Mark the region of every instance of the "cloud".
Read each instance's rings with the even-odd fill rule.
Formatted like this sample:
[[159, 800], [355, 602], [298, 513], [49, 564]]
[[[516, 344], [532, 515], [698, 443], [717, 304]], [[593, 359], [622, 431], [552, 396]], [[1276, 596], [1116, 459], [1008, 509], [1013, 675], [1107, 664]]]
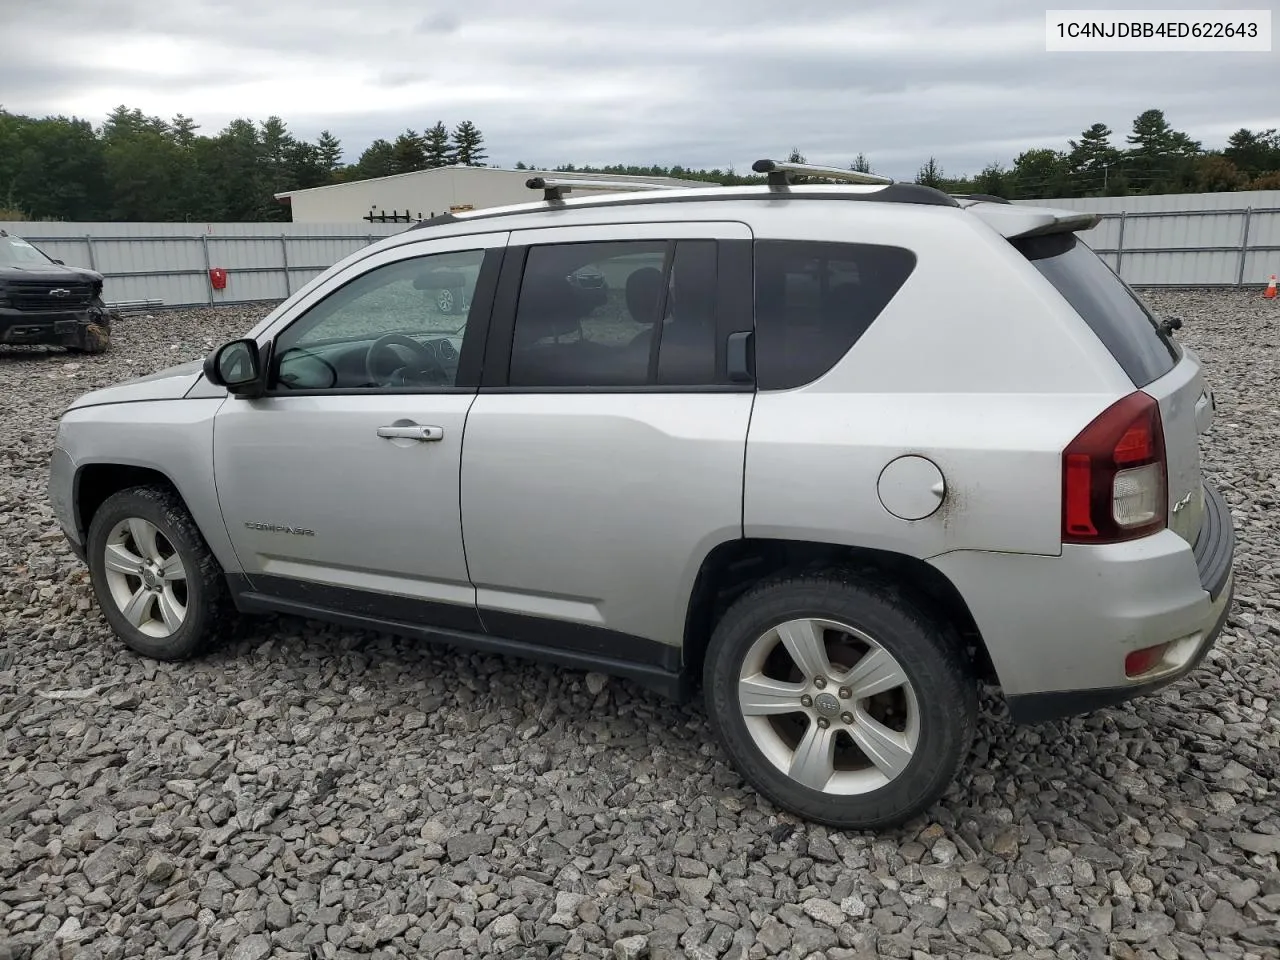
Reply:
[[1280, 126], [1280, 110], [1272, 95], [1280, 76], [1273, 54], [1049, 54], [1044, 49], [1044, 10], [1016, 0], [907, 0], [788, 0], [653, 0], [645, 5], [602, 4], [597, 0], [548, 0], [533, 7], [502, 0], [471, 0], [462, 11], [437, 3], [404, 8], [398, 0], [252, 0], [194, 0], [159, 5], [139, 0], [46, 0], [35, 14], [0, 13], [0, 85], [6, 110], [74, 114], [98, 121], [119, 102], [167, 117], [183, 111], [212, 133], [234, 117], [282, 116], [297, 135], [312, 137], [325, 127], [341, 138], [351, 160], [374, 138], [470, 118], [484, 131], [490, 163], [650, 163], [747, 168], [754, 159], [800, 149], [812, 161], [844, 164], [863, 151], [878, 171], [909, 178], [930, 155], [948, 172], [973, 172], [991, 161], [1010, 163], [1023, 148], [1061, 147], [1095, 121], [1109, 124], [1119, 145], [1138, 112], [1161, 107], [1173, 125], [1214, 146], [1239, 126]]
[[440, 12], [421, 19], [415, 27], [415, 32], [425, 34], [448, 34], [456, 32], [459, 28], [460, 22], [456, 16], [448, 12]]

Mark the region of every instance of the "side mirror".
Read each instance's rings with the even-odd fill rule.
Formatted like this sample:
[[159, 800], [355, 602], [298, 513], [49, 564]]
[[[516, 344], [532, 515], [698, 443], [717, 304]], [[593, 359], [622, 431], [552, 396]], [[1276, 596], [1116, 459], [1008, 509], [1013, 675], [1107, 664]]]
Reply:
[[54, 263], [58, 265], [65, 265], [65, 261], [61, 259], [54, 259], [53, 262]]
[[256, 341], [250, 338], [244, 338], [225, 343], [206, 358], [203, 369], [206, 377], [211, 383], [224, 387], [234, 396], [249, 398], [260, 396], [264, 390], [262, 357]]

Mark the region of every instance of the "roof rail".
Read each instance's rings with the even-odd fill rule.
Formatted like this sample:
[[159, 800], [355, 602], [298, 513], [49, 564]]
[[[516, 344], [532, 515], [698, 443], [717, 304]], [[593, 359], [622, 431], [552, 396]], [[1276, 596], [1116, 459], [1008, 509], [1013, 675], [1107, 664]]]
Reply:
[[681, 189], [682, 185], [629, 180], [533, 177], [526, 180], [526, 186], [531, 189], [540, 189], [544, 191], [544, 200], [550, 202], [563, 200], [565, 194], [571, 192], [574, 187], [606, 188], [626, 188], [630, 190], [658, 190]]
[[790, 185], [790, 175], [814, 176], [860, 184], [891, 185], [895, 182], [892, 178], [840, 168], [802, 163], [782, 162], [766, 159], [761, 159], [752, 164], [752, 168], [755, 172], [768, 174], [768, 185], [785, 187]]

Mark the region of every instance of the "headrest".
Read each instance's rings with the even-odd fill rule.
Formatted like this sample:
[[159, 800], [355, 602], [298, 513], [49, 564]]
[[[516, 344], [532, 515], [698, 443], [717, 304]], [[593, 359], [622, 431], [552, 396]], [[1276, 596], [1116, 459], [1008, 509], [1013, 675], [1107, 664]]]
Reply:
[[516, 333], [527, 343], [546, 337], [578, 332], [580, 320], [590, 312], [591, 307], [573, 284], [563, 277], [545, 273], [526, 275], [521, 291], [517, 312]]
[[631, 273], [627, 280], [625, 291], [627, 308], [632, 318], [638, 323], [648, 325], [655, 324], [661, 319], [658, 315], [663, 293], [663, 274], [659, 269], [652, 267], [644, 267]]

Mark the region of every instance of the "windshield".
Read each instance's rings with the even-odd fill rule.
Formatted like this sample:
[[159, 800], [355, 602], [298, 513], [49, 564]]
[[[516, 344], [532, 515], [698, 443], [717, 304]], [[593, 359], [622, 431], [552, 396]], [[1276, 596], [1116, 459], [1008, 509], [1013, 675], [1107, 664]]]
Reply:
[[1099, 337], [1137, 386], [1143, 387], [1167, 373], [1175, 366], [1178, 355], [1171, 339], [1161, 331], [1159, 322], [1138, 296], [1098, 255], [1073, 234], [1054, 234], [1013, 241], [1015, 245], [1057, 289]]
[[21, 266], [34, 263], [39, 264], [45, 264], [52, 263], [51, 259], [21, 238], [14, 236], [0, 236], [0, 266]]

